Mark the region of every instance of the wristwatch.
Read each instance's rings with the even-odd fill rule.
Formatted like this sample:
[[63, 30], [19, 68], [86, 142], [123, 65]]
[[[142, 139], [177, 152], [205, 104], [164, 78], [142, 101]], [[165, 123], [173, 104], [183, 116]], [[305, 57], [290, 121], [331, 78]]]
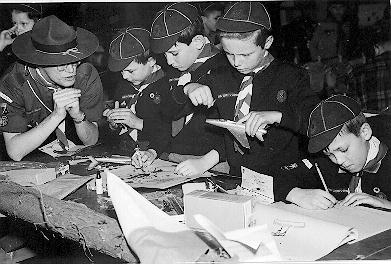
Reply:
[[73, 120], [75, 124], [79, 124], [85, 121], [86, 121], [86, 116], [84, 112], [83, 113], [82, 112], [83, 116], [81, 120], [79, 120], [73, 119]]

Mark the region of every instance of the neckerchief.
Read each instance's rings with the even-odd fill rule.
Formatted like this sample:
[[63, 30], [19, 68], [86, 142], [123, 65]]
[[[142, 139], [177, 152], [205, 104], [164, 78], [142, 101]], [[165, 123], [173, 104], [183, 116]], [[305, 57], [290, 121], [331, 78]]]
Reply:
[[[206, 37], [204, 37], [205, 43], [203, 49], [197, 58], [194, 62], [186, 71], [182, 72], [182, 73], [178, 80], [178, 85], [185, 85], [191, 81], [192, 79], [191, 72], [195, 71], [196, 70], [204, 63], [209, 59], [211, 58], [220, 52], [214, 45], [210, 43], [209, 39]], [[185, 117], [184, 124], [179, 125], [180, 127], [179, 131], [173, 133], [175, 134], [179, 133], [179, 132], [183, 127], [183, 125], [188, 124], [193, 116], [194, 114], [193, 112]], [[182, 118], [178, 120], [179, 123], [183, 123]], [[197, 81], [199, 80], [195, 80], [193, 81]]]
[[[132, 84], [132, 85], [136, 91], [137, 89], [137, 94], [133, 97], [130, 99], [128, 107], [130, 107], [130, 109], [136, 116], [136, 107], [137, 101], [139, 97], [142, 93], [149, 85], [150, 84], [155, 82], [164, 77], [165, 73], [164, 72], [159, 65], [155, 64], [153, 67], [151, 74], [139, 85], [136, 86]], [[133, 140], [137, 141], [137, 137], [138, 137], [137, 133], [137, 129], [132, 129], [129, 134], [129, 136], [131, 136]], [[128, 131], [128, 127], [123, 125], [121, 130], [119, 134], [120, 135], [127, 132]]]
[[368, 152], [366, 165], [365, 165], [363, 170], [359, 172], [354, 176], [353, 175], [349, 186], [349, 191], [352, 192], [362, 192], [361, 185], [361, 177], [363, 173], [364, 172], [373, 173], [377, 173], [381, 165], [381, 163], [382, 159], [386, 156], [388, 149], [387, 145], [384, 145], [386, 144], [380, 142], [377, 138], [373, 136], [370, 140], [370, 148]]

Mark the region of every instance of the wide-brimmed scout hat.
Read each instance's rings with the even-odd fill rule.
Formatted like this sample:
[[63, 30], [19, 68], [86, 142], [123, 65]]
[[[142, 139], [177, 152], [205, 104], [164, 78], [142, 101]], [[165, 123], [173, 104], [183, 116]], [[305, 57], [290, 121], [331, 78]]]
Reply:
[[196, 21], [196, 19], [199, 19], [198, 13], [198, 9], [194, 6], [188, 3], [180, 2], [182, 3], [176, 3], [170, 4], [156, 14], [151, 27], [151, 50], [155, 53], [163, 53], [170, 49], [177, 41], [181, 32]]
[[96, 36], [89, 31], [78, 27], [76, 30], [59, 19], [55, 16], [51, 15], [40, 20], [33, 26], [32, 30], [17, 36], [12, 45], [12, 49], [15, 55], [20, 59], [28, 63], [36, 65], [52, 66], [73, 63], [81, 60], [91, 55], [98, 48], [99, 42]]
[[108, 68], [114, 72], [121, 71], [127, 67], [134, 59], [138, 55], [144, 54], [149, 51], [150, 33], [148, 30], [141, 28], [132, 28], [128, 27], [117, 35], [110, 43], [109, 52], [110, 56], [108, 62]]
[[239, 32], [237, 33], [248, 32], [258, 30], [261, 28], [271, 29], [271, 24], [270, 17], [266, 9], [263, 4], [253, 1], [255, 2], [237, 2], [231, 5], [218, 20], [216, 25], [217, 29], [226, 32]]
[[342, 95], [334, 95], [319, 103], [310, 114], [307, 135], [309, 138], [308, 152], [315, 153], [320, 151], [327, 147], [334, 139], [341, 130], [343, 125], [357, 116], [361, 113], [361, 107], [359, 103], [350, 97]]

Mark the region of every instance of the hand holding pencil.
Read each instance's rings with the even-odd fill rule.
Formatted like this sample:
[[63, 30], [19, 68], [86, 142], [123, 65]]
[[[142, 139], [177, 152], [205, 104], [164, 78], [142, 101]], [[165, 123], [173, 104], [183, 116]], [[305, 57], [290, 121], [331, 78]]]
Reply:
[[138, 168], [142, 168], [151, 165], [154, 160], [156, 159], [157, 155], [156, 151], [152, 149], [149, 149], [144, 151], [140, 150], [137, 148], [135, 148], [135, 151], [132, 157], [132, 161], [131, 163], [134, 167]]

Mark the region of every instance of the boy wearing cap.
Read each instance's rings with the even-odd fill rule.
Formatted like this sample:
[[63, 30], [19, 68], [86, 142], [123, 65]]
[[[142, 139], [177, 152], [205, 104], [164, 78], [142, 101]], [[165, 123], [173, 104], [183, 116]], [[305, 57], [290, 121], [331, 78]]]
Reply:
[[[372, 129], [363, 113], [359, 104], [352, 98], [341, 95], [335, 95], [319, 103], [311, 113], [307, 134], [309, 138], [308, 149], [310, 153], [322, 152], [327, 157], [319, 157], [310, 161], [298, 162], [294, 168], [289, 170], [289, 174], [297, 175], [298, 185], [289, 192], [286, 199], [303, 207], [311, 209], [326, 209], [335, 205], [348, 206], [367, 205], [384, 208], [391, 209], [391, 157], [387, 145], [374, 136]], [[321, 183], [320, 174], [324, 180], [324, 184]], [[315, 162], [319, 169], [319, 173], [316, 169]]]
[[52, 141], [57, 137], [59, 145], [63, 147], [63, 153], [69, 148], [69, 139], [78, 144], [91, 145], [97, 142], [99, 135], [97, 124], [103, 110], [103, 90], [99, 76], [95, 68], [91, 64], [79, 62], [94, 52], [98, 46], [98, 40], [94, 34], [81, 28], [75, 29], [54, 16], [50, 16], [37, 21], [32, 30], [17, 37], [12, 45], [13, 53], [26, 64], [16, 62], [4, 75], [0, 81], [0, 90], [5, 107], [2, 111], [0, 124], [9, 157], [14, 160], [20, 160], [43, 144]]
[[203, 2], [199, 4], [199, 7], [204, 27], [204, 33], [206, 37], [208, 37], [209, 40], [212, 44], [217, 45], [218, 48], [221, 48], [216, 31], [216, 26], [218, 18], [222, 15], [222, 12], [224, 8], [222, 4], [214, 2]]
[[[106, 109], [102, 114], [106, 116], [111, 128], [116, 131], [117, 135], [126, 135], [127, 140], [138, 142], [148, 142], [148, 149], [136, 152], [133, 156], [133, 163], [138, 167], [142, 165], [148, 165], [167, 148], [171, 135], [171, 124], [172, 116], [175, 110], [169, 110], [176, 105], [171, 96], [169, 83], [167, 77], [150, 52], [150, 32], [141, 28], [128, 28], [116, 36], [111, 43], [109, 51], [110, 54], [108, 66], [111, 71], [116, 72], [121, 72], [124, 82], [120, 82], [116, 90], [115, 99], [121, 107], [110, 109]], [[139, 146], [134, 143], [133, 148]]]
[[[225, 139], [226, 152], [231, 174], [240, 175], [242, 166], [265, 173], [272, 174], [276, 164], [285, 163], [289, 160], [296, 160], [299, 156], [299, 138], [298, 133], [305, 133], [306, 123], [310, 112], [319, 100], [310, 88], [307, 71], [275, 59], [268, 51], [272, 44], [273, 38], [270, 34], [271, 26], [269, 14], [260, 2], [237, 2], [230, 6], [217, 23], [217, 28], [220, 32], [220, 39], [226, 55], [233, 69], [222, 68], [212, 72], [209, 76], [208, 86], [193, 83], [185, 87], [185, 92], [195, 105], [217, 105], [221, 118], [238, 122], [244, 124], [250, 148], [246, 149], [227, 132]], [[219, 160], [220, 153], [216, 150], [209, 160], [210, 164]], [[261, 131], [267, 127], [267, 134], [263, 135]]]
[[[221, 146], [223, 144], [221, 136], [212, 128], [205, 126], [205, 120], [207, 116], [217, 116], [215, 108], [195, 108], [184, 93], [183, 89], [188, 83], [195, 82], [203, 82], [207, 77], [211, 69], [215, 69], [221, 65], [227, 65], [226, 59], [203, 34], [203, 24], [196, 7], [188, 3], [174, 3], [167, 6], [156, 14], [151, 27], [151, 48], [154, 53], [164, 53], [168, 64], [173, 68], [167, 71], [170, 78], [172, 89], [172, 94], [176, 103], [180, 107], [173, 126], [173, 137], [170, 148], [171, 153], [195, 155], [206, 155], [203, 159], [208, 160], [207, 154], [213, 147], [213, 145]], [[190, 159], [179, 165], [183, 167], [180, 172], [185, 175], [197, 174], [199, 169], [198, 164], [200, 159]]]

